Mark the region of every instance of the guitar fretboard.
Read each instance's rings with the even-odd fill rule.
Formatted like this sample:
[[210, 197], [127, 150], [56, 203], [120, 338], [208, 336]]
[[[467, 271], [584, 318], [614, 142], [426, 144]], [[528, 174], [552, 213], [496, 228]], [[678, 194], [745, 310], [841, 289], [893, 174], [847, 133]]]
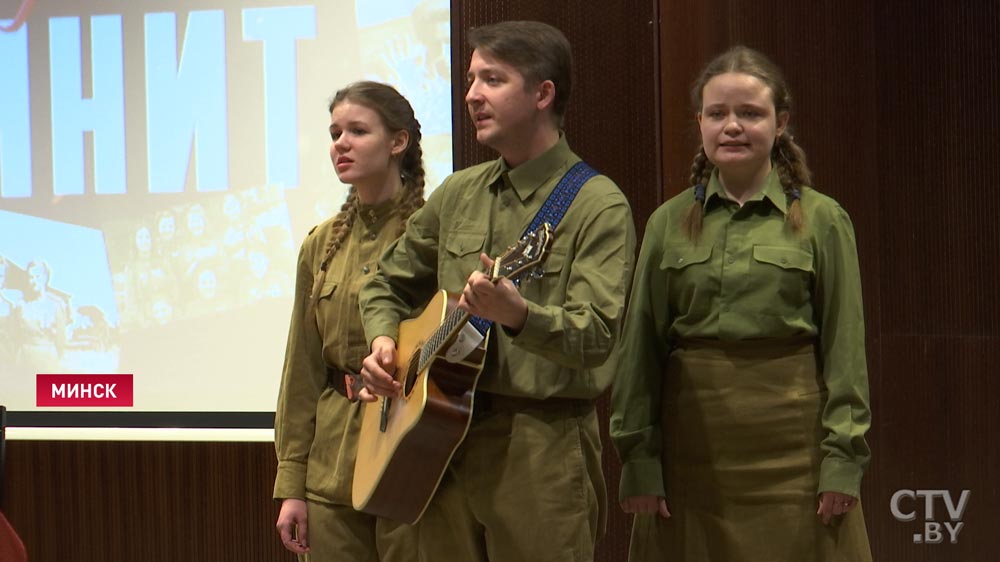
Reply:
[[455, 333], [462, 328], [472, 315], [456, 307], [450, 312], [442, 323], [429, 340], [421, 348], [419, 364], [417, 372], [423, 372], [431, 361], [441, 352], [444, 345], [451, 337]]
[[[538, 266], [547, 254], [552, 242], [552, 228], [549, 222], [543, 222], [538, 229], [528, 232], [515, 244], [494, 260], [490, 280], [495, 283], [505, 277], [511, 280], [519, 289], [522, 281], [521, 275]], [[427, 341], [421, 347], [417, 370], [417, 374], [424, 371], [432, 360], [440, 354], [444, 345], [472, 318], [471, 314], [456, 307], [447, 316]], [[482, 318], [476, 318], [473, 324], [480, 333], [484, 335], [486, 330], [483, 326], [490, 324]]]

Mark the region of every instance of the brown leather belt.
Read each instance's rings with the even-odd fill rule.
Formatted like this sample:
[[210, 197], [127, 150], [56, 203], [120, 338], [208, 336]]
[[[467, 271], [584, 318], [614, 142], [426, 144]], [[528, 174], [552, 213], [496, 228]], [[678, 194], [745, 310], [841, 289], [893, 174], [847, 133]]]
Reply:
[[363, 386], [363, 382], [360, 375], [347, 372], [327, 367], [327, 385], [352, 402], [358, 401], [358, 392]]

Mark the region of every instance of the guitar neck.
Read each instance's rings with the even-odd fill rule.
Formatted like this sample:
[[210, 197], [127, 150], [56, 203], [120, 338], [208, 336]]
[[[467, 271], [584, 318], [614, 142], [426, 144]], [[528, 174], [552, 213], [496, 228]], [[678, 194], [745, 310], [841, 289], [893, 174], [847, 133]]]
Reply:
[[471, 317], [469, 313], [456, 307], [447, 316], [427, 341], [421, 348], [418, 372], [424, 371], [432, 360], [437, 357], [446, 343], [450, 341], [455, 334], [464, 327]]
[[[519, 284], [520, 276], [538, 266], [547, 254], [552, 242], [552, 229], [549, 223], [544, 223], [540, 228], [524, 236], [494, 260], [489, 275], [490, 281], [494, 284], [504, 278], [511, 279], [515, 284]], [[471, 314], [456, 307], [448, 315], [422, 347], [417, 372], [423, 372], [434, 358], [438, 356], [445, 344], [451, 341], [470, 319]]]

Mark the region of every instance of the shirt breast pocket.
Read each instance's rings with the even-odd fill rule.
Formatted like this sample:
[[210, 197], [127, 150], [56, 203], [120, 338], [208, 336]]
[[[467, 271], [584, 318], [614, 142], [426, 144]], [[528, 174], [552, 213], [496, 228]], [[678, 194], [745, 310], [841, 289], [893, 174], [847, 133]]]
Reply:
[[785, 303], [796, 308], [805, 305], [811, 297], [814, 272], [813, 257], [811, 253], [799, 247], [756, 245], [753, 249], [752, 275], [760, 279], [761, 283], [771, 291], [776, 291], [779, 298]]
[[696, 296], [700, 293], [717, 291], [710, 263], [713, 249], [713, 245], [693, 246], [664, 247], [659, 266], [658, 279], [654, 278], [652, 291], [666, 291], [674, 313], [689, 309], [697, 301]]
[[711, 257], [713, 246], [707, 245], [703, 246], [669, 247], [664, 249], [660, 264], [660, 269], [671, 274], [680, 274], [691, 268], [700, 264], [705, 264]]
[[562, 304], [566, 298], [565, 291], [557, 290], [564, 285], [563, 272], [567, 260], [565, 249], [550, 251], [542, 263], [521, 273], [516, 277], [521, 280], [519, 287], [524, 298], [539, 304]]
[[334, 280], [326, 280], [320, 288], [319, 293], [317, 297], [315, 313], [318, 326], [321, 332], [326, 330], [329, 319], [337, 316], [336, 312], [331, 308], [335, 306], [334, 299], [337, 294], [338, 282]]
[[483, 250], [485, 242], [485, 232], [453, 232], [448, 236], [444, 245], [446, 252], [441, 256], [442, 261], [439, 265], [439, 273], [443, 275], [451, 275], [451, 279], [443, 280], [443, 288], [454, 291], [460, 291], [464, 286], [469, 276], [474, 271], [483, 270], [479, 257]]
[[323, 284], [319, 291], [318, 300], [323, 301], [327, 301], [331, 300], [336, 291], [338, 285], [339, 285], [337, 281], [326, 280]]

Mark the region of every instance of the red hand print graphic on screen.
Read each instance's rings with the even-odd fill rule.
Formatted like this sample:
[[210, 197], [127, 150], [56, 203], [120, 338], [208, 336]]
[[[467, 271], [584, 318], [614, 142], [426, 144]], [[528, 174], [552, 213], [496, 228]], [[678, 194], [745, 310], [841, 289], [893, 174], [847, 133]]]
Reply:
[[36, 0], [22, 0], [22, 4], [13, 21], [10, 25], [0, 25], [0, 32], [16, 32], [26, 21]]

